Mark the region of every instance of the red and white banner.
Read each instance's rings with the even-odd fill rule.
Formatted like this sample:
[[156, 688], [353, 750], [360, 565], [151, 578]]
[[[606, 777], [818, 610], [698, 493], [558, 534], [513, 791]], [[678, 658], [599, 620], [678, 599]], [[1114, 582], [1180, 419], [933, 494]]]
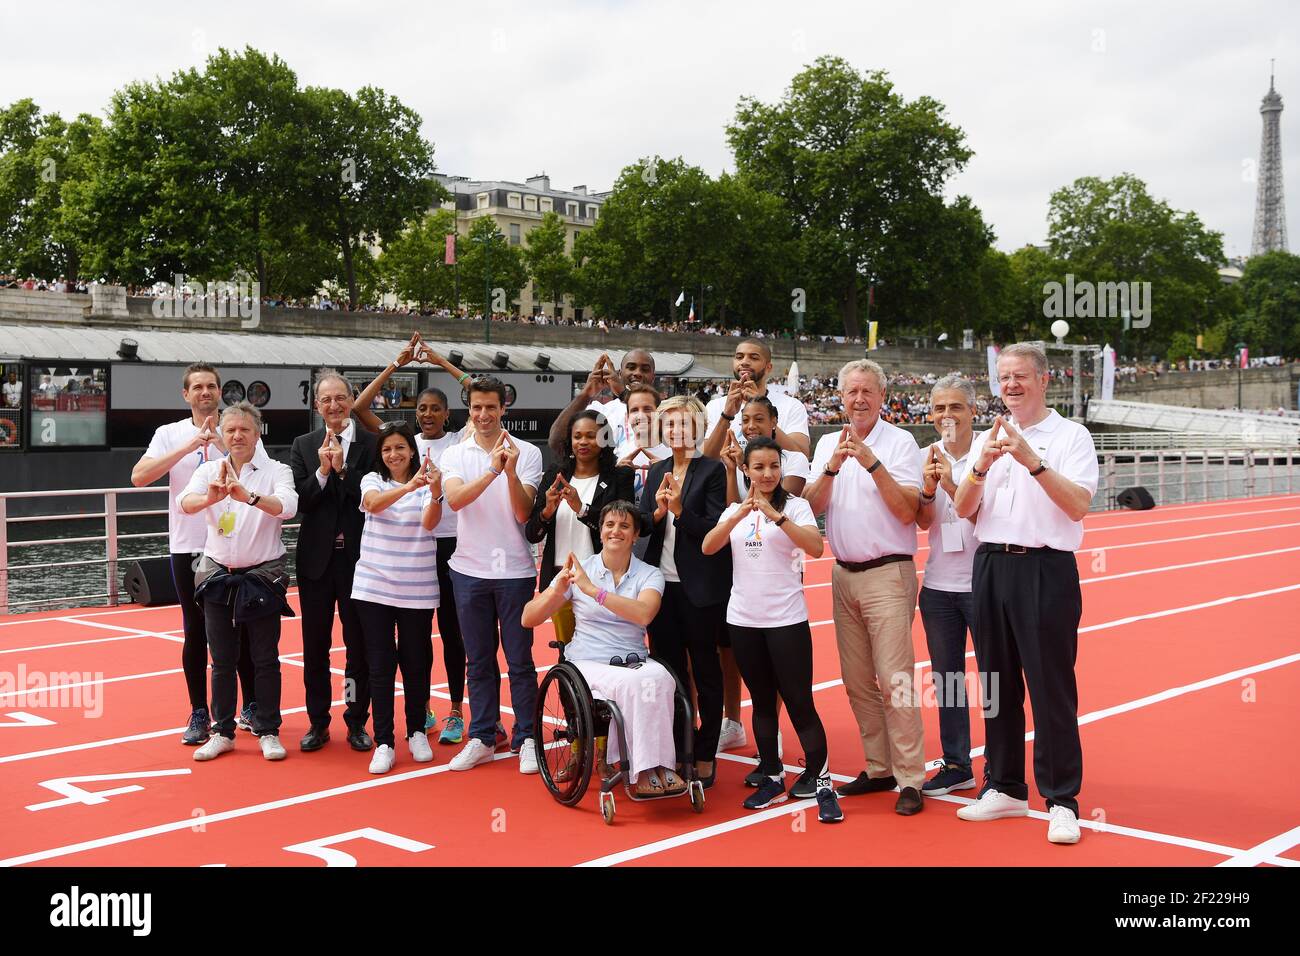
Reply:
[[456, 262], [456, 238], [455, 234], [448, 234], [445, 238], [445, 264], [454, 265]]

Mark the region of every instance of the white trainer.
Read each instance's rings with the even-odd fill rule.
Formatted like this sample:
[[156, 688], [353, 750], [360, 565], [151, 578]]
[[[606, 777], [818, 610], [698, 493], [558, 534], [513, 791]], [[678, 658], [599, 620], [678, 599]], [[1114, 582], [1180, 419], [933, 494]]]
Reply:
[[383, 774], [391, 770], [395, 760], [395, 752], [393, 747], [388, 745], [380, 745], [376, 748], [369, 766], [369, 772], [373, 774]]
[[782, 734], [778, 729], [777, 736], [777, 740], [778, 760], [783, 760], [783, 753]]
[[1051, 808], [1048, 829], [1048, 841], [1055, 844], [1074, 844], [1080, 842], [1080, 829], [1076, 814], [1068, 808], [1060, 805], [1055, 805]]
[[209, 740], [195, 751], [194, 756], [195, 761], [209, 761], [235, 748], [235, 741], [215, 732]]
[[724, 718], [722, 724], [717, 751], [719, 752], [747, 746], [747, 736], [743, 724], [737, 721]]
[[422, 731], [417, 731], [408, 740], [408, 744], [413, 760], [418, 763], [431, 762], [433, 758], [433, 753], [426, 734]]
[[287, 756], [286, 751], [277, 735], [264, 735], [258, 738], [264, 758], [269, 761], [275, 761], [284, 760]]
[[519, 773], [524, 774], [538, 774], [540, 771], [534, 738], [526, 738], [523, 742], [519, 755]]
[[979, 822], [1014, 817], [1023, 817], [1028, 815], [1028, 801], [1013, 798], [992, 788], [983, 793], [975, 803], [964, 806], [957, 810], [957, 816], [963, 820]]
[[484, 763], [491, 762], [494, 758], [493, 749], [485, 745], [477, 738], [471, 738], [467, 745], [448, 763], [451, 771], [466, 771]]

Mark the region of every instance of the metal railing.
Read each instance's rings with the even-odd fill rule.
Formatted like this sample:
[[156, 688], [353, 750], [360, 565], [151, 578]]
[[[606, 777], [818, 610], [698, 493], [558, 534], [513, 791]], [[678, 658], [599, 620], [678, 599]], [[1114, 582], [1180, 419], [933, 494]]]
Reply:
[[1157, 505], [1192, 503], [1231, 498], [1293, 494], [1300, 490], [1300, 449], [1291, 447], [1259, 448], [1221, 448], [1215, 449], [1166, 449], [1099, 452], [1100, 483], [1089, 510], [1095, 511], [1116, 508], [1119, 493], [1126, 488], [1141, 486], [1149, 491]]
[[[168, 494], [168, 486], [77, 489], [0, 493], [0, 614], [10, 614], [15, 607], [57, 604], [93, 599], [106, 599], [109, 606], [120, 604], [119, 544], [124, 541], [164, 538], [164, 548], [162, 554], [134, 555], [124, 560], [139, 561], [170, 557], [166, 544], [170, 531], [123, 533], [118, 531], [119, 519], [167, 516], [168, 509], [119, 510], [119, 495]], [[106, 590], [102, 592], [16, 601], [10, 601], [10, 573], [15, 572], [47, 571], [59, 568], [83, 567], [104, 564]], [[86, 520], [103, 520], [102, 534], [61, 537], [50, 537], [14, 541], [10, 540], [9, 525]], [[9, 517], [10, 500], [37, 500], [69, 497], [101, 497], [103, 510], [92, 512], [56, 513]], [[103, 545], [103, 556], [10, 565], [10, 549], [72, 545]], [[285, 529], [297, 529], [297, 522], [284, 525]]]
[[[1131, 432], [1105, 432], [1093, 434], [1094, 445], [1099, 452], [1113, 450], [1149, 450], [1164, 449], [1187, 450], [1211, 450], [1257, 448], [1261, 450], [1285, 450], [1287, 446], [1273, 440], [1252, 439], [1244, 435], [1220, 435], [1205, 433], [1192, 433], [1135, 431]], [[1295, 446], [1300, 451], [1300, 443]]]

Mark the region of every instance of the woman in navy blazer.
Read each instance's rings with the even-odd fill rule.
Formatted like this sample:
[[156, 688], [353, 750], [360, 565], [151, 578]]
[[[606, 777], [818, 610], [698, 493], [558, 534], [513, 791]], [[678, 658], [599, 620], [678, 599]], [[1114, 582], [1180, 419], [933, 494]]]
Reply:
[[726, 506], [726, 470], [720, 461], [700, 456], [697, 449], [704, 436], [706, 419], [704, 407], [694, 398], [676, 395], [659, 405], [656, 422], [660, 440], [673, 451], [672, 458], [654, 464], [647, 474], [640, 504], [644, 519], [642, 532], [650, 537], [644, 560], [663, 571], [667, 585], [658, 615], [647, 628], [653, 652], [684, 681], [694, 680], [700, 721], [695, 741], [696, 768], [707, 789], [716, 777], [715, 759], [723, 711], [723, 680], [718, 655], [719, 638], [725, 633], [725, 614], [731, 588], [732, 565], [729, 546], [707, 557], [701, 550], [702, 539], [713, 529]]

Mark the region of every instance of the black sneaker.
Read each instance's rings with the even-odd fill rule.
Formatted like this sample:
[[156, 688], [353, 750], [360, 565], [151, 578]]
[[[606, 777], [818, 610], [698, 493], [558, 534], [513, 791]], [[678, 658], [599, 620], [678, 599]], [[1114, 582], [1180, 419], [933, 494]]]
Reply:
[[790, 796], [795, 799], [809, 799], [818, 795], [818, 783], [815, 771], [807, 768], [799, 777], [795, 783], [790, 789]]
[[744, 808], [754, 810], [763, 809], [777, 803], [785, 802], [788, 798], [784, 784], [768, 777], [759, 787], [756, 793], [747, 798], [743, 804]]
[[843, 820], [844, 816], [834, 789], [829, 786], [825, 786], [816, 791], [816, 797], [818, 805], [818, 818], [820, 823], [837, 823]]
[[256, 701], [246, 704], [236, 719], [236, 728], [252, 733], [253, 727], [253, 720], [256, 709]]
[[767, 774], [765, 774], [757, 767], [746, 776], [743, 782], [746, 787], [757, 788], [761, 786], [764, 780], [769, 779]]
[[183, 745], [195, 746], [205, 743], [209, 740], [211, 727], [208, 709], [204, 707], [193, 710], [182, 739]]
[[945, 795], [957, 790], [967, 790], [976, 788], [977, 784], [969, 768], [962, 769], [953, 765], [946, 765], [929, 780], [925, 782], [922, 788], [923, 794], [927, 796], [938, 796]]

